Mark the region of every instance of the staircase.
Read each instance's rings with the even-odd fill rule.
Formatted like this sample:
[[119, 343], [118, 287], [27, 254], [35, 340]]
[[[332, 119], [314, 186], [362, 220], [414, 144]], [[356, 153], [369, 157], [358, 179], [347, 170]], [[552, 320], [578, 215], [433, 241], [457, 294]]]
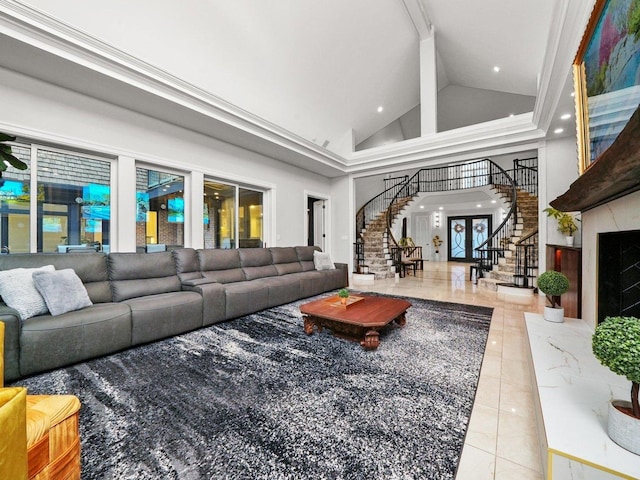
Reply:
[[[516, 219], [513, 235], [507, 237], [509, 241], [503, 241], [505, 249], [503, 256], [498, 257], [498, 262], [491, 271], [484, 273], [483, 278], [478, 279], [478, 285], [489, 290], [497, 291], [499, 285], [503, 284], [521, 287], [523, 282], [517, 277], [521, 274], [518, 267], [518, 259], [516, 254], [517, 244], [523, 239], [529, 237], [535, 240], [534, 247], [537, 251], [537, 236], [531, 236], [538, 230], [538, 196], [521, 189], [517, 188]], [[532, 285], [535, 277], [537, 277], [537, 261], [526, 273], [529, 277], [527, 284]], [[504, 187], [497, 187], [493, 189], [508, 205], [510, 202], [509, 197], [505, 192]]]
[[[375, 274], [375, 279], [390, 278], [394, 276], [395, 272], [389, 246], [389, 237], [387, 229], [387, 211], [383, 211], [366, 225], [360, 232], [361, 238], [363, 242], [363, 263], [369, 267], [369, 272]], [[413, 197], [403, 197], [393, 204], [390, 210], [393, 222], [404, 209], [413, 199]]]

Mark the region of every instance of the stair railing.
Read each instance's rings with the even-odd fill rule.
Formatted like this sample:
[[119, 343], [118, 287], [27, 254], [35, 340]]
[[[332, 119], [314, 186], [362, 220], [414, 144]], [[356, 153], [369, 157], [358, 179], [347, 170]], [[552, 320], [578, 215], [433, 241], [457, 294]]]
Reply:
[[474, 249], [474, 257], [477, 258], [477, 278], [483, 277], [483, 272], [492, 270], [494, 265], [498, 264], [500, 258], [504, 257], [504, 252], [508, 249], [515, 230], [515, 226], [517, 222], [517, 188], [516, 183], [513, 179], [506, 171], [496, 164], [491, 161], [491, 185], [506, 197], [511, 206], [508, 211], [504, 214], [503, 219], [499, 226], [490, 234], [484, 242]]
[[539, 261], [539, 254], [538, 243], [539, 241], [538, 228], [522, 238], [515, 244], [516, 250], [516, 263], [514, 275], [514, 282], [516, 286], [527, 288], [534, 286], [534, 281], [537, 276], [537, 272]]
[[382, 211], [386, 211], [391, 203], [408, 179], [407, 175], [386, 180], [397, 180], [397, 182], [392, 182], [393, 184], [382, 192], [368, 201], [360, 208], [356, 214], [356, 239], [361, 239], [363, 230], [365, 230], [366, 225], [378, 217]]
[[518, 189], [523, 190], [533, 195], [538, 196], [538, 159], [534, 156], [533, 158], [521, 159], [515, 159], [513, 162], [514, 166], [513, 173], [513, 178], [517, 185]]
[[[509, 174], [498, 165], [489, 159], [476, 160], [478, 161], [422, 169], [406, 181], [397, 192], [387, 209], [386, 219], [387, 223], [386, 229], [389, 245], [392, 250], [398, 249], [398, 244], [392, 232], [392, 226], [396, 217], [408, 202], [419, 193], [439, 192], [461, 190], [486, 186], [493, 186], [499, 190], [508, 197], [511, 203], [511, 207], [500, 226], [489, 236], [488, 240], [475, 249], [479, 263], [483, 261], [483, 254], [489, 260], [497, 262], [499, 245], [502, 253], [506, 247], [504, 238], [510, 240], [515, 227], [516, 213], [516, 188], [515, 183]], [[400, 267], [394, 255], [394, 263], [397, 272]]]

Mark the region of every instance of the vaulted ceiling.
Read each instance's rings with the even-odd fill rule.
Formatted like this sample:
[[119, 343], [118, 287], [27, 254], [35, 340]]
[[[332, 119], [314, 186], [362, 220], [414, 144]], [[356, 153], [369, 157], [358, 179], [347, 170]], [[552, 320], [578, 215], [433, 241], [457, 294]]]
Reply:
[[[217, 98], [236, 111], [263, 120], [340, 155], [326, 160], [341, 163], [352, 142], [359, 142], [420, 104], [421, 69], [435, 66], [420, 64], [420, 39], [427, 35], [436, 35], [438, 90], [452, 86], [537, 97], [546, 63], [555, 58], [549, 55], [550, 37], [557, 0], [526, 1], [472, 0], [215, 0], [179, 3], [171, 0], [88, 2], [84, 0], [1, 0], [0, 4], [13, 4], [29, 12], [33, 11], [81, 37], [84, 42], [124, 63], [153, 67], [155, 77], [163, 75], [192, 92]], [[61, 72], [44, 71], [4, 52], [0, 65], [15, 69], [109, 100], [113, 93], [91, 91], [91, 85], [79, 85]], [[554, 90], [565, 81], [570, 69], [566, 63], [562, 80], [555, 80]], [[11, 41], [23, 41], [12, 33]], [[572, 4], [585, 3], [578, 0], [566, 0]]]

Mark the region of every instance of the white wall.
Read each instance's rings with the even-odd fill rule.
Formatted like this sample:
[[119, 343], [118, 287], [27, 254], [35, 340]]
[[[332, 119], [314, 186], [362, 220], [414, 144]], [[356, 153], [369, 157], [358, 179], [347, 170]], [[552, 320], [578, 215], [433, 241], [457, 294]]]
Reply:
[[449, 85], [438, 92], [438, 131], [440, 132], [497, 119], [507, 117], [511, 114], [519, 114], [533, 111], [536, 97], [459, 86], [455, 85]]
[[[147, 162], [179, 169], [188, 174], [193, 171], [197, 177], [202, 175], [272, 190], [271, 207], [264, 217], [272, 219], [272, 230], [265, 232], [268, 246], [306, 245], [304, 226], [306, 214], [305, 191], [314, 191], [329, 198], [340, 189], [334, 188], [329, 179], [275, 160], [125, 109], [0, 68], [0, 95], [3, 99], [0, 130], [42, 142], [55, 143], [68, 148], [83, 148], [99, 153], [130, 157]], [[120, 236], [129, 234], [135, 237], [135, 225], [119, 225]], [[198, 247], [201, 240], [201, 236], [194, 235], [192, 246]], [[348, 261], [343, 252], [337, 261]], [[124, 199], [133, 207], [134, 199]], [[130, 173], [130, 178], [135, 179], [135, 170]], [[132, 162], [122, 162], [131, 168]], [[122, 244], [134, 245], [135, 241]], [[127, 177], [120, 172], [119, 178]]]
[[[552, 244], [565, 244], [565, 236], [557, 231], [557, 222], [553, 219], [549, 218], [541, 211], [548, 207], [550, 202], [567, 191], [572, 183], [578, 178], [577, 142], [575, 137], [565, 137], [560, 139], [546, 142], [545, 146], [540, 149], [540, 168], [539, 175], [541, 186], [539, 201], [540, 221], [546, 228], [546, 236], [540, 235], [542, 249], [545, 243]], [[581, 233], [580, 229], [575, 235], [575, 246], [580, 245]], [[581, 227], [580, 222], [578, 222], [579, 230]]]

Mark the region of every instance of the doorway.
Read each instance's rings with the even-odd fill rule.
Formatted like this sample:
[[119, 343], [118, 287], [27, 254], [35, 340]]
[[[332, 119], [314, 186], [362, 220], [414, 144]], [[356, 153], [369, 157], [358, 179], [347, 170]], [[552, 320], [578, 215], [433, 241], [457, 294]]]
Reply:
[[327, 200], [307, 195], [307, 246], [317, 246], [323, 250], [321, 251], [326, 251], [326, 241], [327, 235], [326, 231], [327, 225], [326, 214]]
[[483, 243], [488, 237], [492, 230], [492, 216], [462, 216], [448, 217], [449, 238], [448, 253], [448, 261], [472, 262], [479, 257], [479, 253], [475, 249]]

